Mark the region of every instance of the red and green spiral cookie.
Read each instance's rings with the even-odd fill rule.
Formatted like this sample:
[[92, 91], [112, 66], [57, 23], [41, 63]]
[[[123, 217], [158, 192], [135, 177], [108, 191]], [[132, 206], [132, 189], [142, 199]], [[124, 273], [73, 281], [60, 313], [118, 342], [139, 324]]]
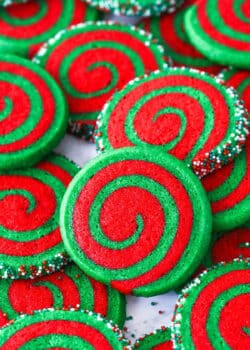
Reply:
[[166, 12], [170, 13], [175, 11], [182, 4], [184, 0], [156, 0], [158, 1], [152, 0], [82, 0], [90, 5], [98, 8], [104, 11], [112, 11], [114, 15], [139, 16], [143, 16], [148, 17], [154, 15], [159, 16], [162, 12]]
[[0, 55], [0, 170], [7, 170], [27, 167], [36, 163], [52, 150], [59, 142], [64, 135], [66, 130], [68, 113], [65, 99], [62, 92], [54, 80], [50, 77], [48, 73], [34, 63], [22, 58], [16, 56]]
[[187, 68], [169, 68], [161, 72], [154, 72], [147, 76], [129, 83], [125, 88], [113, 95], [104, 108], [98, 119], [95, 135], [97, 146], [100, 151], [125, 147], [149, 145], [159, 151], [167, 152], [182, 160], [191, 167], [197, 175], [203, 176], [221, 167], [233, 159], [241, 150], [245, 142], [249, 123], [247, 113], [237, 94], [231, 89], [221, 85], [216, 79], [206, 73]]
[[172, 329], [172, 338], [175, 350], [193, 349], [202, 350], [223, 349], [242, 350], [249, 349], [250, 345], [250, 310], [249, 306], [250, 300], [250, 260], [244, 260], [237, 259], [227, 264], [221, 263], [208, 270], [205, 271], [196, 278], [186, 287], [182, 291], [177, 302], [176, 309], [174, 315]]
[[74, 264], [69, 264], [65, 269], [47, 276], [40, 277], [33, 280], [14, 280], [9, 279], [0, 281], [0, 287], [1, 291], [0, 300], [0, 328], [12, 319], [16, 319], [19, 314], [31, 314], [36, 310], [51, 308], [62, 309], [78, 308], [90, 310], [101, 314], [105, 317], [112, 320], [122, 328], [125, 320], [125, 298], [119, 292], [96, 281], [88, 277]]
[[194, 5], [185, 13], [184, 22], [185, 29], [190, 41], [196, 48], [200, 52], [209, 59], [219, 64], [224, 65], [235, 66], [241, 68], [250, 68], [250, 16], [249, 12], [250, 4], [250, 0], [201, 0]]
[[136, 350], [172, 350], [173, 348], [173, 344], [171, 338], [171, 332], [170, 328], [162, 327], [162, 328], [156, 331], [149, 334], [142, 338], [139, 338], [135, 343], [133, 349]]
[[162, 293], [184, 283], [196, 268], [209, 247], [211, 228], [211, 211], [209, 203], [204, 191], [197, 177], [186, 167], [184, 163], [171, 156], [150, 148], [133, 147], [107, 152], [91, 161], [74, 179], [64, 197], [60, 214], [60, 225], [66, 249], [72, 258], [86, 274], [116, 289], [125, 294], [133, 294], [139, 296], [150, 296]]
[[73, 176], [77, 173], [78, 167], [62, 156], [52, 155], [35, 166], [37, 167], [9, 172], [0, 172], [0, 278], [31, 278], [52, 272], [61, 268], [69, 259], [65, 251], [59, 228], [59, 212], [61, 201], [65, 191]]
[[180, 10], [173, 14], [164, 14], [160, 17], [153, 17], [145, 19], [140, 22], [139, 26], [152, 33], [159, 41], [164, 48], [166, 53], [173, 59], [173, 63], [178, 66], [184, 65], [189, 67], [198, 68], [211, 73], [217, 73], [220, 71], [221, 67], [208, 60], [191, 45], [183, 27], [184, 16], [187, 9], [190, 5], [194, 4], [196, 0], [186, 0]]
[[224, 262], [228, 262], [237, 257], [248, 258], [250, 259], [250, 221], [242, 226], [236, 229], [216, 235], [214, 237], [209, 250], [207, 254], [203, 260], [203, 265], [209, 267], [216, 263], [224, 261]]
[[155, 42], [150, 34], [131, 26], [119, 24], [111, 22], [100, 22], [90, 23], [72, 26], [69, 30], [60, 32], [45, 45], [38, 53], [34, 60], [48, 71], [60, 85], [65, 93], [69, 104], [70, 116], [70, 128], [73, 133], [80, 135], [90, 136], [96, 123], [96, 119], [107, 100], [112, 96], [114, 92], [120, 89], [132, 79], [154, 70], [164, 68], [166, 64], [163, 49]]
[[213, 228], [214, 232], [221, 232], [233, 229], [243, 225], [246, 221], [250, 220], [250, 210], [249, 212], [250, 204], [250, 138], [248, 138], [245, 150], [241, 152], [239, 156], [234, 161], [223, 168], [208, 176], [203, 179], [202, 183], [207, 193], [211, 204], [213, 216]]
[[238, 70], [230, 68], [231, 69], [227, 69], [223, 70], [219, 76], [227, 86], [231, 86], [235, 88], [237, 91], [239, 95], [244, 102], [247, 109], [250, 111], [250, 71], [246, 70]]
[[53, 349], [64, 350], [62, 349], [78, 350], [82, 349], [87, 350], [133, 350], [120, 330], [113, 322], [103, 318], [98, 314], [91, 312], [79, 310], [79, 311], [72, 310], [68, 311], [48, 309], [37, 312], [33, 315], [28, 315], [19, 317], [12, 323], [6, 327], [2, 328], [1, 333], [0, 342], [1, 350], [34, 349], [42, 349], [46, 350]]
[[[24, 3], [19, 3], [0, 8], [0, 53], [8, 53], [31, 57], [36, 53], [43, 43], [55, 35], [59, 31], [65, 29], [71, 25], [90, 20], [96, 20], [98, 17], [98, 12], [94, 9], [87, 6], [80, 0], [31, 0]], [[8, 0], [3, 3], [9, 4]]]

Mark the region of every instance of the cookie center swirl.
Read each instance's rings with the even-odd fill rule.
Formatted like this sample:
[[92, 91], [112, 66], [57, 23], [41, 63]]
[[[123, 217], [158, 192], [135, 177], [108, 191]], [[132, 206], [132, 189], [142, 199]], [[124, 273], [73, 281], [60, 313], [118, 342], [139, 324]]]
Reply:
[[[120, 89], [127, 81], [133, 78], [136, 74], [139, 75], [144, 73], [142, 60], [137, 53], [128, 47], [118, 43], [102, 42], [96, 42], [95, 47], [90, 43], [86, 43], [73, 49], [62, 61], [60, 67], [60, 81], [68, 96], [70, 107], [74, 111], [80, 107], [75, 106], [75, 102], [80, 103], [81, 107], [84, 111], [90, 111], [100, 109], [106, 101], [116, 89]], [[122, 70], [122, 66], [126, 67], [125, 71]], [[85, 107], [86, 99], [88, 99], [88, 103]], [[83, 101], [78, 101], [83, 98]]]
[[[49, 221], [56, 211], [56, 206], [55, 195], [52, 189], [48, 186], [35, 179], [29, 177], [25, 177], [6, 175], [1, 177], [0, 192], [0, 225], [6, 229], [18, 232], [33, 230]], [[50, 201], [46, 200], [50, 197]], [[11, 190], [8, 188], [14, 188]]]
[[[104, 247], [114, 249], [131, 249], [132, 254], [132, 247], [136, 248], [138, 244], [142, 241], [150, 239], [150, 235], [158, 229], [158, 235], [163, 233], [166, 219], [162, 207], [166, 208], [166, 213], [169, 213], [169, 211], [157, 194], [161, 190], [165, 190], [155, 182], [136, 175], [131, 176], [119, 177], [108, 184], [98, 193], [92, 205], [90, 212], [90, 222], [91, 228], [97, 222], [99, 222], [98, 233], [95, 234], [96, 241]], [[149, 208], [145, 206], [145, 203], [150, 203]], [[167, 193], [166, 197], [173, 204]], [[138, 187], [138, 180], [142, 183]], [[175, 216], [172, 221], [175, 222]], [[155, 243], [157, 245], [157, 238]]]
[[[155, 210], [159, 213], [160, 206], [156, 198], [155, 198], [148, 192], [143, 189], [139, 189], [135, 187], [130, 186], [126, 188], [121, 188], [112, 193], [105, 201], [101, 211], [100, 220], [102, 229], [106, 237], [120, 246], [131, 243], [137, 240], [144, 230], [150, 230], [150, 225], [156, 224], [156, 222], [150, 222], [149, 217], [147, 214], [147, 208], [145, 208], [145, 202], [151, 202], [151, 206], [155, 206]], [[163, 215], [159, 214], [157, 215], [162, 222], [164, 219]], [[109, 213], [113, 213], [110, 218]]]
[[[180, 208], [182, 204], [178, 202], [177, 193], [182, 193], [182, 202], [185, 198], [185, 207], [184, 212], [188, 211], [193, 216], [185, 190], [176, 179], [162, 168], [146, 162], [134, 160], [125, 160], [105, 167], [89, 180], [82, 190], [77, 204], [74, 209], [73, 220], [73, 226], [76, 233], [76, 240], [83, 250], [87, 257], [93, 259], [95, 263], [115, 271], [109, 271], [110, 276], [120, 268], [120, 273], [126, 273], [126, 268], [130, 268], [131, 274], [137, 274], [136, 266], [131, 265], [136, 264], [142, 265], [140, 271], [147, 271], [152, 261], [156, 264], [165, 256], [167, 251], [171, 250], [171, 246], [178, 236], [180, 221], [185, 220], [186, 229], [189, 233], [192, 226], [192, 218], [189, 223]], [[175, 184], [175, 192], [170, 188], [167, 179]], [[86, 201], [86, 194], [88, 194], [88, 201]], [[80, 226], [76, 225], [81, 222]], [[98, 250], [98, 254], [94, 253]]]
[[[90, 50], [76, 58], [68, 68], [67, 77], [69, 76], [69, 80], [71, 80], [67, 82], [71, 85], [65, 85], [64, 87], [67, 92], [76, 97], [83, 98], [97, 97], [100, 94], [104, 94], [109, 92], [116, 86], [118, 82], [119, 76], [118, 70], [114, 63], [110, 62], [100, 61], [94, 62], [94, 58], [90, 63], [84, 71], [83, 69], [86, 65], [86, 60], [89, 60], [89, 54], [95, 55], [93, 54], [95, 53]], [[100, 55], [103, 55], [104, 50], [100, 50]], [[101, 75], [102, 79], [99, 79]], [[66, 66], [68, 64], [65, 62]]]

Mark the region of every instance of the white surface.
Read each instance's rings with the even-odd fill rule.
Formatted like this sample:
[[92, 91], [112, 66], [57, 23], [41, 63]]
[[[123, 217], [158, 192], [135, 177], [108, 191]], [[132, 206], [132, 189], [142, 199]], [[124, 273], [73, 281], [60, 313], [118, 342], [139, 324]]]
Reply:
[[[127, 296], [127, 315], [130, 319], [125, 323], [125, 334], [132, 342], [143, 335], [163, 326], [169, 326], [172, 316], [176, 299], [176, 294], [173, 292], [167, 294], [150, 298], [140, 298], [132, 296]], [[55, 151], [66, 156], [80, 166], [83, 167], [88, 161], [96, 156], [95, 145], [69, 135], [67, 135]]]

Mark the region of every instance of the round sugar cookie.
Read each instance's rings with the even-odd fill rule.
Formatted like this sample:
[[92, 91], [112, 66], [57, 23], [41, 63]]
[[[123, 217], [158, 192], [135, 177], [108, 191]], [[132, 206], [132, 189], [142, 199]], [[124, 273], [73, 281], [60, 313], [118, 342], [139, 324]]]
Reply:
[[33, 315], [27, 315], [16, 319], [13, 323], [6, 327], [2, 328], [1, 332], [0, 345], [2, 350], [19, 349], [65, 349], [78, 350], [82, 349], [89, 350], [95, 349], [106, 350], [133, 350], [120, 330], [113, 322], [103, 318], [97, 313], [85, 311], [65, 311], [53, 310], [45, 310], [37, 312]]
[[172, 331], [172, 338], [175, 350], [185, 350], [189, 349], [202, 350], [209, 350], [213, 349], [224, 350], [242, 350], [249, 349], [250, 345], [250, 308], [248, 307], [250, 300], [250, 260], [245, 261], [238, 259], [230, 263], [221, 263], [202, 273], [197, 277], [186, 287], [182, 291], [177, 302], [173, 320]]
[[235, 160], [235, 161], [227, 165], [223, 168], [208, 176], [201, 180], [206, 191], [211, 204], [213, 216], [213, 232], [221, 232], [233, 229], [243, 225], [246, 221], [250, 220], [250, 210], [249, 212], [250, 205], [250, 138], [248, 138], [245, 149], [240, 154]]
[[[56, 34], [59, 30], [64, 30], [71, 25], [91, 20], [96, 20], [98, 17], [98, 13], [94, 8], [90, 8], [80, 0], [31, 0], [24, 3], [18, 3], [5, 7], [0, 8], [0, 53], [6, 53], [15, 54], [27, 57], [33, 57], [40, 47], [44, 43]], [[4, 4], [10, 3], [8, 0]]]
[[106, 101], [112, 96], [114, 92], [120, 89], [128, 82], [136, 77], [157, 69], [163, 69], [166, 65], [163, 50], [153, 39], [151, 35], [132, 26], [110, 22], [100, 22], [90, 23], [75, 26], [66, 31], [60, 32], [45, 45], [38, 53], [34, 60], [51, 74], [59, 84], [63, 90], [69, 103], [70, 119], [70, 128], [72, 133], [80, 136], [84, 135], [87, 139], [91, 137], [96, 121], [97, 117]]
[[144, 16], [146, 17], [154, 15], [159, 16], [162, 12], [166, 12], [170, 13], [175, 11], [182, 4], [184, 0], [156, 0], [158, 1], [152, 0], [82, 0], [90, 5], [98, 8], [103, 11], [112, 11], [114, 15], [137, 16]]
[[0, 170], [4, 171], [12, 169], [23, 168], [31, 166], [39, 161], [57, 145], [64, 135], [66, 130], [68, 113], [66, 102], [63, 93], [55, 82], [48, 73], [34, 63], [20, 57], [7, 55], [0, 55]]
[[231, 231], [222, 233], [218, 235], [214, 235], [210, 248], [208, 252], [203, 260], [203, 265], [209, 267], [215, 264], [223, 261], [225, 262], [229, 262], [233, 259], [238, 257], [245, 258], [250, 258], [250, 221], [242, 226]]
[[154, 35], [154, 37], [158, 39], [160, 43], [164, 48], [166, 53], [170, 56], [175, 66], [186, 66], [200, 69], [213, 74], [219, 73], [221, 66], [215, 64], [206, 58], [191, 45], [183, 26], [184, 16], [190, 5], [194, 4], [196, 0], [186, 0], [184, 4], [176, 13], [170, 14], [164, 14], [159, 17], [152, 17], [144, 19], [139, 23], [139, 27], [143, 28]]
[[88, 277], [74, 264], [69, 264], [62, 271], [55, 272], [50, 275], [37, 278], [33, 280], [13, 280], [9, 279], [0, 281], [0, 287], [1, 291], [0, 300], [0, 327], [6, 324], [9, 320], [16, 319], [19, 314], [31, 314], [36, 310], [51, 308], [63, 309], [78, 308], [90, 310], [101, 314], [102, 316], [112, 320], [121, 327], [123, 326], [126, 314], [125, 307], [125, 297], [115, 290], [100, 283]]
[[171, 338], [171, 332], [170, 328], [162, 327], [162, 328], [156, 331], [149, 334], [142, 338], [139, 338], [135, 343], [133, 349], [136, 350], [173, 350], [173, 344]]
[[59, 212], [61, 201], [65, 191], [73, 176], [77, 173], [78, 169], [74, 164], [62, 156], [52, 155], [46, 159], [39, 163], [36, 167], [8, 172], [0, 172], [0, 278], [31, 278], [50, 273], [61, 268], [69, 259], [65, 251], [59, 228]]
[[249, 11], [250, 1], [228, 0], [223, 1], [217, 0], [205, 0], [199, 1], [188, 9], [184, 18], [184, 27], [190, 41], [196, 48], [200, 52], [209, 59], [219, 64], [232, 66], [249, 69], [250, 65], [250, 18]]
[[211, 212], [209, 203], [204, 191], [197, 177], [186, 167], [184, 163], [173, 157], [149, 148], [134, 147], [109, 152], [94, 159], [75, 177], [63, 199], [60, 215], [60, 226], [66, 250], [83, 271], [100, 282], [107, 284], [125, 294], [133, 294], [139, 296], [151, 296], [163, 293], [184, 283], [196, 268], [208, 249], [210, 241], [211, 223]]
[[246, 70], [238, 70], [230, 68], [231, 69], [224, 69], [219, 76], [219, 78], [223, 80], [223, 81], [227, 86], [231, 86], [236, 89], [239, 95], [244, 102], [245, 105], [248, 111], [250, 111], [250, 71]]
[[104, 108], [98, 119], [95, 135], [97, 146], [100, 151], [125, 147], [149, 145], [159, 151], [172, 154], [190, 166], [197, 175], [201, 177], [223, 166], [239, 153], [245, 142], [249, 124], [248, 115], [237, 94], [233, 90], [221, 85], [215, 78], [205, 73], [188, 68], [168, 68], [161, 72], [154, 72], [147, 76], [129, 83], [120, 91], [113, 95]]

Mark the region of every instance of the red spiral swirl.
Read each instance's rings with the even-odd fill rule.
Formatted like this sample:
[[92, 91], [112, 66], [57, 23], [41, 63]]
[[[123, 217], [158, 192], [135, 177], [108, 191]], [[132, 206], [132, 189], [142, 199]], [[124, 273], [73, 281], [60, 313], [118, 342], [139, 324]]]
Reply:
[[[116, 45], [122, 45], [137, 53], [145, 67], [145, 72], [156, 70], [159, 66], [152, 50], [141, 41], [129, 33], [109, 28], [108, 27], [104, 29], [84, 31], [84, 28], [81, 33], [75, 33], [74, 36], [62, 41], [61, 43], [54, 47], [47, 60], [45, 66], [46, 70], [54, 77], [59, 84], [63, 85], [60, 76], [60, 70], [66, 57], [71, 52], [78, 47], [83, 47], [91, 43], [93, 50], [89, 49], [82, 53], [72, 62], [69, 70], [68, 79], [72, 87], [79, 93], [91, 94], [109, 85], [112, 79], [110, 70], [104, 66], [95, 67], [95, 69], [87, 70], [90, 66], [101, 61], [110, 63], [115, 67], [118, 73], [118, 81], [112, 89], [105, 93], [94, 96], [78, 97], [68, 93], [67, 96], [70, 107], [71, 113], [83, 113], [99, 111], [107, 100], [116, 90], [121, 88], [130, 80], [136, 76], [135, 67], [135, 63], [126, 55], [126, 51], [117, 50]], [[97, 44], [108, 42], [113, 44], [113, 48], [95, 47], [95, 41]], [[142, 63], [138, 62], [139, 66]]]
[[[5, 20], [3, 15], [0, 20], [1, 35], [15, 40], [24, 41], [28, 47], [29, 51], [29, 57], [33, 57], [41, 46], [42, 42], [47, 40], [60, 30], [74, 24], [80, 23], [85, 19], [86, 13], [86, 5], [80, 0], [65, 1], [61, 0], [43, 0], [42, 5], [47, 7], [43, 16], [39, 16], [39, 12], [41, 11], [41, 2], [34, 0], [19, 4], [20, 3], [14, 4], [5, 8], [4, 12], [9, 16], [9, 20]], [[71, 17], [67, 19], [65, 15], [66, 11], [72, 11]], [[16, 19], [21, 20], [20, 25], [12, 21]], [[33, 24], [29, 20], [34, 18]], [[37, 39], [41, 35], [41, 40]], [[36, 20], [34, 17], [38, 16]]]
[[[27, 148], [41, 138], [52, 125], [55, 114], [55, 100], [48, 86], [42, 78], [29, 69], [23, 66], [17, 64], [5, 62], [2, 61], [0, 67], [0, 72], [9, 72], [11, 74], [21, 77], [31, 83], [39, 93], [43, 104], [42, 114], [36, 126], [32, 129], [30, 133], [15, 141], [11, 140], [9, 143], [0, 145], [0, 152], [3, 153], [13, 152]], [[0, 126], [1, 126], [0, 133], [7, 136], [10, 132], [20, 127], [29, 116], [31, 102], [29, 96], [29, 91], [23, 91], [12, 82], [0, 81], [1, 95], [13, 101], [13, 110], [10, 115], [1, 122]], [[3, 104], [3, 100], [1, 100], [1, 104]]]
[[43, 277], [38, 278], [34, 280], [19, 280], [13, 281], [10, 287], [8, 292], [9, 302], [14, 310], [18, 313], [32, 314], [35, 310], [39, 310], [54, 307], [55, 302], [54, 297], [52, 293], [48, 287], [41, 285], [37, 285], [41, 282], [50, 282], [57, 287], [60, 291], [62, 295], [63, 299], [63, 303], [62, 308], [67, 309], [71, 307], [76, 307], [76, 305], [80, 305], [80, 297], [77, 286], [71, 278], [66, 274], [62, 272], [56, 272], [51, 275]]
[[[202, 28], [205, 33], [209, 35], [210, 38], [224, 46], [229, 46], [237, 50], [245, 52], [250, 52], [250, 43], [245, 40], [238, 40], [232, 36], [226, 35], [219, 31], [219, 28], [217, 28], [212, 24], [211, 20], [208, 15], [207, 11], [208, 1], [200, 1], [197, 5], [197, 13], [199, 24]], [[238, 18], [234, 11], [235, 0], [229, 0], [221, 1], [217, 0], [217, 16], [220, 17], [227, 27], [231, 28], [237, 32], [249, 34], [249, 23], [245, 22]], [[249, 19], [249, 4], [250, 4], [249, 0], [247, 0], [241, 5], [241, 10], [245, 17]]]
[[13, 334], [2, 346], [2, 350], [17, 349], [23, 346], [28, 342], [35, 338], [40, 337], [51, 334], [63, 334], [66, 336], [73, 336], [78, 337], [85, 340], [92, 345], [92, 347], [97, 349], [101, 347], [102, 350], [112, 350], [112, 347], [109, 342], [106, 338], [101, 332], [94, 328], [88, 325], [81, 322], [64, 320], [47, 320], [30, 325], [29, 325]]
[[[124, 249], [110, 249], [98, 243], [91, 234], [89, 226], [90, 210], [92, 204], [99, 191], [116, 178], [136, 175], [149, 178], [163, 186], [173, 198], [179, 213], [178, 226], [176, 234], [172, 244], [162, 261], [144, 274], [130, 280], [128, 275], [126, 281], [111, 283], [116, 288], [128, 292], [140, 285], [150, 283], [172, 269], [178, 262], [188, 244], [193, 223], [193, 210], [191, 201], [183, 185], [175, 177], [158, 165], [139, 160], [129, 161], [124, 160], [111, 165], [101, 170], [88, 181], [81, 191], [75, 204], [72, 221], [75, 238], [80, 248], [89, 259], [104, 268], [111, 269], [119, 269], [126, 268], [135, 264], [147, 257], [157, 246], [161, 238], [166, 224], [162, 207], [157, 198], [152, 194], [144, 189], [129, 185], [125, 188], [116, 189], [105, 201], [100, 212], [100, 225], [108, 240], [122, 241], [130, 237], [136, 228], [135, 218], [138, 213], [143, 216], [144, 228], [137, 241]], [[86, 193], [88, 198], [86, 202]]]
[[[0, 110], [4, 110], [5, 104], [4, 98], [7, 96], [12, 100], [13, 104], [13, 108], [11, 112], [7, 117], [0, 121], [0, 135], [2, 136], [6, 135], [16, 129], [20, 127], [25, 121], [30, 110], [30, 103], [29, 96], [21, 88], [17, 86], [13, 86], [13, 83], [10, 82], [0, 81], [0, 86], [2, 94], [0, 97]], [[21, 114], [20, 112], [21, 106], [23, 106], [23, 110]], [[25, 110], [27, 111], [25, 114]], [[18, 118], [16, 117], [18, 114]]]
[[[39, 21], [32, 24], [19, 26], [20, 30], [17, 30], [17, 27], [12, 24], [7, 22], [2, 18], [0, 18], [1, 35], [17, 39], [31, 39], [36, 36], [40, 35], [45, 32], [50, 30], [59, 20], [63, 9], [63, 0], [46, 0], [46, 4], [48, 8], [44, 16]], [[10, 16], [14, 18], [23, 19], [32, 17], [38, 13], [40, 9], [39, 2], [37, 1], [30, 1], [26, 4], [14, 4], [5, 8], [5, 12]]]
[[[45, 184], [34, 178], [22, 176], [8, 175], [1, 175], [0, 191], [9, 191], [9, 189], [19, 189], [19, 188], [33, 194], [31, 195], [35, 198], [36, 204], [35, 209], [29, 212], [29, 202], [27, 198], [21, 195], [11, 193], [0, 200], [0, 225], [9, 230], [20, 232], [24, 231], [33, 230], [40, 226], [44, 225], [45, 222], [49, 220], [56, 210], [56, 202], [53, 190]], [[50, 197], [50, 201], [46, 200]], [[35, 217], [35, 220], [31, 219]]]
[[[152, 98], [138, 109], [134, 121], [134, 129], [139, 138], [145, 142], [155, 145], [163, 144], [175, 139], [179, 132], [180, 124], [179, 116], [174, 114], [167, 114], [168, 118], [163, 114], [154, 121], [154, 117], [161, 107], [174, 107], [184, 112], [187, 124], [185, 132], [180, 141], [168, 152], [180, 159], [184, 159], [192, 150], [194, 146], [203, 133], [205, 122], [205, 112], [197, 99], [181, 92], [181, 87], [190, 87], [203, 93], [209, 100], [213, 108], [214, 116], [214, 124], [207, 140], [202, 148], [196, 154], [196, 158], [204, 158], [205, 154], [211, 152], [223, 139], [227, 133], [229, 121], [229, 114], [227, 102], [218, 89], [211, 84], [201, 79], [185, 75], [173, 75], [157, 77], [153, 80], [147, 81], [136, 87], [126, 94], [126, 98], [121, 99], [113, 109], [110, 114], [107, 130], [109, 141], [113, 148], [119, 148], [133, 145], [125, 131], [126, 119], [130, 111], [133, 110], [135, 103], [145, 95], [152, 93]], [[180, 92], [164, 92], [159, 96], [154, 96], [154, 91], [161, 89], [165, 89], [179, 86]], [[117, 117], [119, 114], [119, 123]]]
[[[44, 16], [40, 20], [28, 25], [23, 25], [21, 29], [17, 30], [15, 25], [4, 21], [4, 18], [0, 18], [1, 35], [17, 39], [31, 39], [46, 32], [49, 32], [57, 23], [61, 18], [62, 13], [65, 6], [63, 0], [42, 0], [46, 2], [47, 10]], [[10, 17], [17, 18], [23, 20], [31, 18], [39, 13], [40, 9], [39, 2], [36, 0], [26, 2], [25, 4], [14, 4], [5, 8], [4, 10]], [[80, 0], [73, 0], [72, 5], [74, 9], [72, 21], [67, 25], [81, 23], [85, 16], [86, 9], [86, 5]]]
[[[213, 350], [214, 348], [207, 334], [207, 322], [211, 306], [214, 300], [219, 297], [219, 295], [231, 288], [250, 283], [250, 270], [237, 270], [226, 273], [214, 279], [201, 291], [193, 306], [190, 319], [191, 321], [191, 334], [194, 346], [198, 349]], [[229, 301], [222, 310], [219, 319], [219, 331], [225, 342], [233, 349], [241, 350], [249, 348], [249, 336], [244, 331], [244, 327], [246, 327], [246, 320], [250, 320], [250, 309], [245, 306], [250, 304], [250, 294], [240, 294]]]

